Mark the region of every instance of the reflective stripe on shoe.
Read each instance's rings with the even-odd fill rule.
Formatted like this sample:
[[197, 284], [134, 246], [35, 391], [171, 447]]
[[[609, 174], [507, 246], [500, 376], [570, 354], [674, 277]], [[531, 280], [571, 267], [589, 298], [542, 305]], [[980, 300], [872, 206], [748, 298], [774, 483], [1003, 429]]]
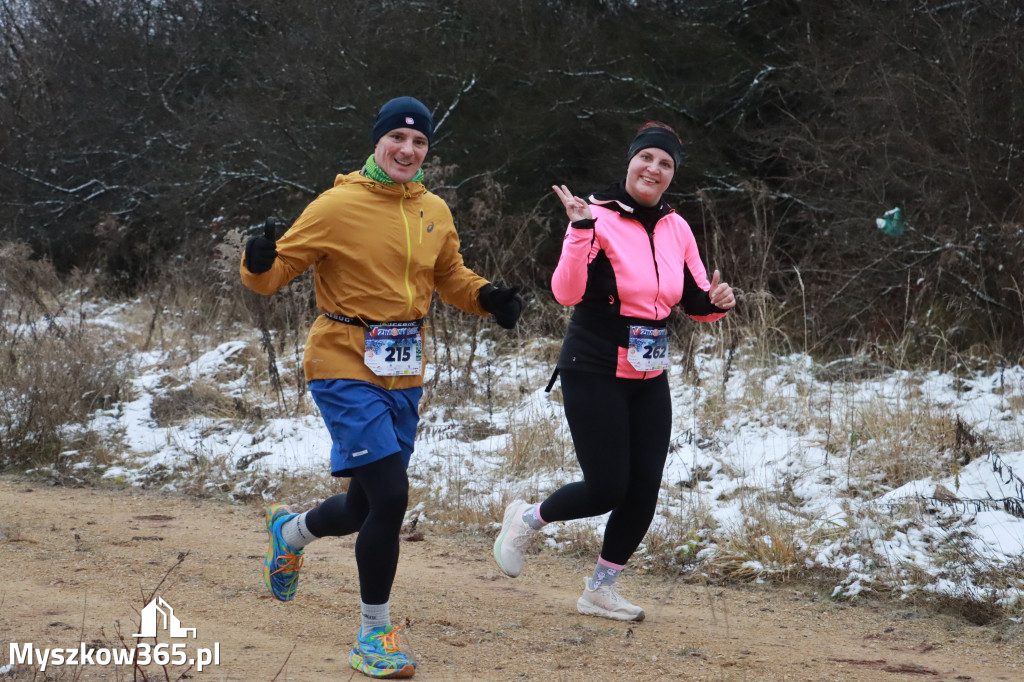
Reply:
[[645, 614], [642, 608], [631, 603], [620, 595], [614, 586], [602, 586], [595, 590], [591, 590], [591, 577], [584, 578], [585, 590], [577, 602], [577, 609], [582, 614], [623, 621], [634, 621], [639, 622], [644, 620]]

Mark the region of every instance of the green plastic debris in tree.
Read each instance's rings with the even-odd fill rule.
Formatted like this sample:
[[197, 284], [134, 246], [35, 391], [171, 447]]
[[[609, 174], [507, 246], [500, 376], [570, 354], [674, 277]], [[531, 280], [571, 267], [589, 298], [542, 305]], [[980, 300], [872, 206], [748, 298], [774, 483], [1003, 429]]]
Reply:
[[876, 226], [887, 235], [896, 236], [902, 235], [905, 231], [905, 225], [902, 218], [902, 214], [899, 207], [894, 208], [885, 212], [882, 217], [876, 219]]

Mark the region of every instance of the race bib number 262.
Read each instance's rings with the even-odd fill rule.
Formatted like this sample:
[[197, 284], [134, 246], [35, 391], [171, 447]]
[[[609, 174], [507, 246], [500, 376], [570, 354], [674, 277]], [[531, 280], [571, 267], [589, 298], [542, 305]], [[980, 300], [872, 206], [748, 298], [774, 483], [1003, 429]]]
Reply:
[[665, 328], [659, 328], [637, 325], [631, 325], [629, 329], [629, 342], [627, 354], [628, 361], [636, 370], [648, 372], [668, 369], [670, 365], [669, 348], [669, 330]]

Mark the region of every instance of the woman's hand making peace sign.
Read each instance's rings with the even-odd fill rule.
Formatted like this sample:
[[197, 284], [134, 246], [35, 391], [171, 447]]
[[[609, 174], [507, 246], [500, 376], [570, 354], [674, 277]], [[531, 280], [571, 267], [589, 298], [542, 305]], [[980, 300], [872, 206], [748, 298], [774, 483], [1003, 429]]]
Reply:
[[592, 214], [589, 206], [586, 201], [573, 195], [565, 185], [559, 186], [553, 185], [552, 188], [563, 204], [570, 222], [587, 219], [592, 219]]

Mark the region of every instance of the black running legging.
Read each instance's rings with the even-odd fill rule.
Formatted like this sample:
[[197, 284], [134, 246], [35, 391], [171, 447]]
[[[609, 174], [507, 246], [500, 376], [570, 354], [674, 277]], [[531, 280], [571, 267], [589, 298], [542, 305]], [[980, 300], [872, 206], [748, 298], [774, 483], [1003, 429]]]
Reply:
[[544, 522], [560, 521], [596, 516], [612, 511], [604, 535], [601, 557], [611, 563], [626, 564], [646, 534], [655, 513], [668, 447], [671, 428], [671, 400], [666, 373], [649, 380], [625, 379], [594, 373], [572, 370], [560, 370], [564, 408], [584, 481], [566, 484], [548, 497], [539, 508]]
[[400, 532], [408, 502], [408, 479], [402, 453], [396, 453], [380, 460], [350, 470], [351, 479], [347, 493], [334, 495], [309, 512], [306, 518], [306, 526], [312, 534], [318, 537], [347, 535], [358, 531], [355, 550], [362, 603], [375, 605], [387, 603], [398, 565]]

